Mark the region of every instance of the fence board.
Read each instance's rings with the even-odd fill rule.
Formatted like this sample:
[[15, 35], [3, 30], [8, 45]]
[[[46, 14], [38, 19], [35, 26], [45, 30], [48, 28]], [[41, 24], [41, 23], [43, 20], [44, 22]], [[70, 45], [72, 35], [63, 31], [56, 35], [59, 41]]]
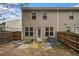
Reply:
[[4, 32], [0, 32], [0, 44], [1, 44], [12, 41], [13, 40], [21, 40], [21, 32], [14, 32], [6, 31]]
[[13, 32], [13, 39], [16, 40], [21, 40], [21, 32]]
[[57, 39], [61, 41], [63, 40], [63, 43], [78, 51], [79, 51], [79, 34], [67, 32], [58, 32], [57, 35]]

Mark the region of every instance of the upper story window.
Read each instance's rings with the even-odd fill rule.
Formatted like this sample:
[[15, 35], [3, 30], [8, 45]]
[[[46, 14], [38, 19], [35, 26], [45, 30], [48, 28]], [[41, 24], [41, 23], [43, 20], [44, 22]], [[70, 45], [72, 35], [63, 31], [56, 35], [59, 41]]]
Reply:
[[74, 19], [74, 15], [73, 11], [70, 11], [69, 14], [69, 19], [72, 20]]
[[32, 11], [32, 19], [36, 19], [36, 11]]
[[44, 11], [43, 14], [43, 19], [47, 19], [47, 11]]

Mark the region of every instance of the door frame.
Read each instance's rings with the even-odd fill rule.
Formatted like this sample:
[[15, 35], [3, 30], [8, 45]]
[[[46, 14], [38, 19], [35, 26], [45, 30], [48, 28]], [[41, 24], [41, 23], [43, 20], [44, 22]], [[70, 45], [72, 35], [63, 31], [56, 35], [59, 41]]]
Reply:
[[[42, 41], [42, 27], [38, 27], [36, 29], [36, 40], [38, 41]], [[41, 35], [39, 39], [38, 34], [38, 29], [40, 28], [40, 33], [41, 31], [40, 35]]]
[[76, 33], [79, 34], [78, 31], [79, 26], [77, 26], [75, 30]]

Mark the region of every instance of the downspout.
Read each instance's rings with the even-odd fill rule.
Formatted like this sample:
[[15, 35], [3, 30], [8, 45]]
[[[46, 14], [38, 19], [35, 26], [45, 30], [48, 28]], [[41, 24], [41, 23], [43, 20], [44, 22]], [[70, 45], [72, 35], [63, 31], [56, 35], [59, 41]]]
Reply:
[[59, 30], [59, 12], [57, 8], [57, 33]]

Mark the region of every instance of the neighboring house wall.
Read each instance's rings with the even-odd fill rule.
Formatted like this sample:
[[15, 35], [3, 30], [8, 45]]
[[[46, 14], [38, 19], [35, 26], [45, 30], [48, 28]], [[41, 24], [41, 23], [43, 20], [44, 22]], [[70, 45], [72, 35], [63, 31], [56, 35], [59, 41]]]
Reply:
[[79, 26], [79, 21], [78, 23], [79, 20], [79, 16], [78, 18], [79, 12], [79, 11], [74, 11], [73, 13], [74, 19], [70, 19], [69, 17], [70, 15], [70, 11], [60, 11], [59, 14], [59, 31], [66, 31], [67, 27], [70, 27], [70, 31], [74, 32], [75, 31], [75, 27], [78, 26]]
[[22, 31], [22, 21], [20, 20], [9, 20], [11, 21], [7, 21], [6, 24], [6, 31]]
[[[69, 28], [70, 26], [70, 31], [76, 32], [75, 31], [75, 27], [78, 26], [79, 26], [79, 22], [78, 24], [79, 19], [78, 14], [79, 16], [79, 11], [78, 10], [76, 11], [72, 10], [74, 11], [74, 19], [70, 20], [69, 17], [71, 11], [70, 10], [64, 11], [66, 10], [62, 10], [58, 11], [58, 14], [57, 11], [58, 10], [54, 10], [50, 11], [51, 10], [48, 11], [47, 9], [48, 15], [47, 16], [47, 20], [44, 20], [43, 17], [43, 12], [46, 10], [43, 10], [39, 11], [41, 10], [36, 10], [36, 20], [33, 20], [32, 17], [32, 11], [30, 10], [22, 10], [22, 39], [36, 39], [37, 34], [36, 33], [37, 27], [41, 27], [42, 29], [42, 39], [45, 39], [49, 36], [45, 36], [45, 27], [53, 27], [53, 33], [54, 35], [52, 36], [56, 36], [57, 31], [66, 31], [68, 26]], [[33, 27], [33, 36], [25, 36], [25, 27]]]

